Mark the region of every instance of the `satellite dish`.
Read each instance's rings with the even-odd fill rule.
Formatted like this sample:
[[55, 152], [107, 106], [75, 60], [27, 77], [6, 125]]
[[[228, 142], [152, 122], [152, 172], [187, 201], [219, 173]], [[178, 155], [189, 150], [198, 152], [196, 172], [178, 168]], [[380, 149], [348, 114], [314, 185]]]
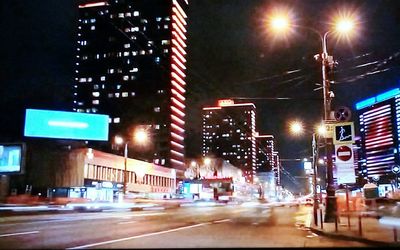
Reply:
[[351, 117], [351, 111], [348, 107], [342, 106], [340, 107], [339, 107], [335, 110], [334, 115], [336, 121], [343, 122], [350, 121]]

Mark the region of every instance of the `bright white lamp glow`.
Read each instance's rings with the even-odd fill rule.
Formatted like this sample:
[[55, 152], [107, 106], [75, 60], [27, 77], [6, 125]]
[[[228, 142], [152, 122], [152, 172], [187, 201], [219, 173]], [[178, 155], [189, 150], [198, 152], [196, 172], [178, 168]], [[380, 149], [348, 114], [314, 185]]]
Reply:
[[299, 121], [295, 121], [291, 122], [289, 126], [290, 126], [290, 132], [295, 135], [303, 134], [304, 130], [303, 124]]
[[337, 21], [336, 26], [335, 28], [337, 32], [343, 34], [347, 34], [353, 30], [355, 25], [353, 20], [352, 20], [348, 18], [344, 18], [346, 19], [341, 19]]
[[137, 130], [134, 135], [134, 138], [135, 142], [143, 144], [147, 142], [149, 138], [148, 137], [148, 133], [144, 130]]
[[290, 22], [288, 17], [282, 14], [278, 14], [280, 15], [273, 16], [271, 19], [271, 25], [272, 29], [276, 32], [284, 32], [288, 30], [290, 26]]
[[118, 144], [122, 144], [124, 141], [122, 137], [118, 136], [116, 136], [115, 139], [115, 143]]
[[323, 124], [318, 125], [316, 128], [316, 132], [317, 130], [318, 135], [325, 136], [327, 132], [326, 126]]

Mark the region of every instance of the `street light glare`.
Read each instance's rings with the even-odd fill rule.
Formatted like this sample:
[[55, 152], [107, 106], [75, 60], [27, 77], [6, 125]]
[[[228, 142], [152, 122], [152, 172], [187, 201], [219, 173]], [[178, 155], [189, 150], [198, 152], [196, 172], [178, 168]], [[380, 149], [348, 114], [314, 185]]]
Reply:
[[272, 17], [271, 20], [271, 26], [275, 33], [276, 32], [285, 32], [289, 29], [290, 25], [289, 19], [288, 17], [281, 14], [282, 15], [277, 15]]
[[325, 136], [327, 132], [326, 126], [323, 124], [321, 124], [317, 126], [316, 130], [318, 134], [318, 135], [323, 136]]
[[122, 144], [123, 142], [124, 141], [122, 137], [118, 136], [116, 136], [115, 139], [115, 143], [118, 144]]
[[141, 143], [146, 143], [148, 140], [148, 135], [146, 131], [143, 130], [139, 130], [135, 132], [134, 138], [136, 142]]
[[290, 123], [290, 132], [293, 134], [298, 135], [302, 133], [303, 133], [304, 130], [303, 125], [301, 122], [298, 121], [294, 121]]
[[346, 18], [347, 19], [342, 19], [337, 21], [336, 26], [336, 31], [341, 34], [348, 34], [353, 30], [355, 25], [353, 20]]

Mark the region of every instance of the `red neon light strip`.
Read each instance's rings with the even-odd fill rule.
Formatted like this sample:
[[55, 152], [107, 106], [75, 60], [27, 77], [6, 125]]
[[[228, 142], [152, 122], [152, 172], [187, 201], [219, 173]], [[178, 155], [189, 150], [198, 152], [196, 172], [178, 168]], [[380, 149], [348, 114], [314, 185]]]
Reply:
[[174, 54], [175, 55], [176, 55], [180, 58], [182, 62], [186, 62], [186, 60], [182, 54], [180, 54], [180, 52], [174, 47], [172, 47], [172, 51]]
[[186, 85], [186, 82], [178, 75], [174, 72], [171, 72], [171, 76], [177, 80], [180, 84], [182, 86]]
[[172, 64], [171, 66], [173, 70], [174, 68], [175, 72], [176, 72], [183, 78], [187, 77], [186, 76], [176, 65], [177, 64]]
[[181, 13], [183, 17], [184, 16], [186, 19], [187, 17], [187, 16], [185, 12], [176, 0], [173, 0], [173, 5], [176, 6]]
[[174, 55], [172, 55], [173, 62], [180, 66], [183, 71], [184, 69], [185, 71], [186, 67], [179, 59], [180, 58], [178, 58]]
[[181, 124], [182, 125], [186, 124], [185, 123], [183, 120], [172, 114], [171, 113], [171, 118], [175, 121]]
[[182, 117], [186, 116], [185, 115], [185, 113], [173, 106], [171, 106], [172, 111], [174, 111], [174, 112]]
[[187, 23], [185, 19], [181, 14], [176, 7], [173, 7], [172, 9], [173, 15], [174, 13], [173, 18], [176, 15], [181, 23], [186, 26], [187, 26]]
[[80, 8], [85, 8], [94, 7], [103, 6], [107, 5], [107, 2], [99, 2], [95, 3], [89, 3], [77, 6]]

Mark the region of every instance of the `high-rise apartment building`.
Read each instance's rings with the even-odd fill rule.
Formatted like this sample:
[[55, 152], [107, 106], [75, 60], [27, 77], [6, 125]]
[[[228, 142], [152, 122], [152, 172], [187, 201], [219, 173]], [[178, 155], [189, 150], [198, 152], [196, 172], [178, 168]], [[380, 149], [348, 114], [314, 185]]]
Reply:
[[383, 182], [387, 182], [388, 180], [393, 178], [392, 167], [400, 164], [400, 146], [399, 142], [400, 136], [400, 89], [396, 88], [356, 103], [356, 108], [359, 114], [361, 141], [360, 169], [359, 170], [363, 176], [370, 178], [379, 179]]
[[257, 133], [255, 137], [256, 141], [256, 147], [257, 151], [256, 158], [256, 171], [259, 172], [269, 172], [273, 171], [275, 164], [275, 160], [273, 156], [273, 152], [275, 152], [275, 143], [274, 136], [272, 135], [260, 135]]
[[256, 114], [256, 106], [252, 103], [236, 103], [232, 100], [219, 100], [217, 106], [203, 108], [202, 155], [225, 159], [234, 166], [242, 170], [245, 176], [247, 181], [252, 182], [256, 171], [256, 153], [255, 128], [256, 122], [255, 118]]
[[[93, 2], [87, 1], [79, 5], [79, 15], [75, 79], [73, 86], [74, 91], [73, 106], [74, 111], [81, 112], [106, 114], [110, 116], [110, 145], [115, 135], [121, 135], [126, 138], [132, 138], [134, 129], [140, 126], [147, 129], [151, 137], [152, 148], [148, 157], [155, 164], [181, 169], [184, 167], [184, 159], [185, 91], [187, 10], [188, 0], [109, 0]], [[136, 146], [129, 144], [130, 148], [129, 153], [134, 152]]]

